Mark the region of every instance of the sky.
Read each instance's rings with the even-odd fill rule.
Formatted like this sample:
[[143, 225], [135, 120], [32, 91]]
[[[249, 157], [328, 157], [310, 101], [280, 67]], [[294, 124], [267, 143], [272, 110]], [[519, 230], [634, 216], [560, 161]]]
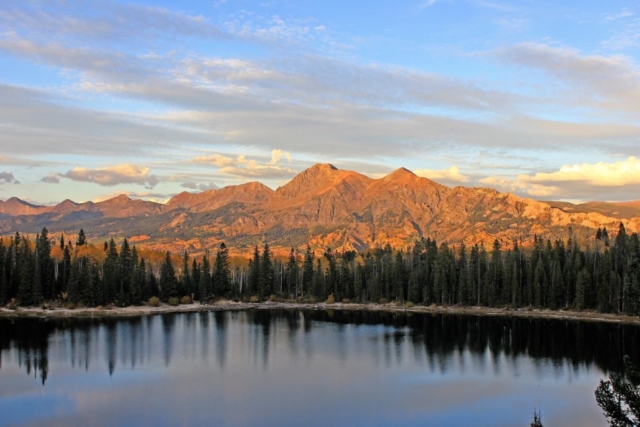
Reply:
[[0, 201], [13, 196], [36, 203], [51, 204], [68, 198], [78, 202], [104, 200], [119, 194], [162, 202], [182, 191], [196, 192], [257, 180], [275, 189], [314, 163], [328, 163], [378, 178], [402, 166], [448, 186], [487, 186], [540, 200], [609, 201], [637, 200], [640, 175], [640, 4], [636, 1], [439, 0], [299, 1], [262, 0], [151, 1], [1, 0], [0, 5]]

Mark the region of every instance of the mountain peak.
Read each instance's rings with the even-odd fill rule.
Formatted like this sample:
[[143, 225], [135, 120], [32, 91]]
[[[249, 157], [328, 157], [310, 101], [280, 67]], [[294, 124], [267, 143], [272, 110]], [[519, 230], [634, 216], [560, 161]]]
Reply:
[[19, 204], [24, 206], [33, 207], [40, 207], [37, 205], [35, 205], [25, 201], [17, 197], [11, 197], [4, 202], [8, 204], [10, 203], [13, 204]]
[[338, 168], [332, 164], [328, 163], [318, 163], [307, 169], [307, 171], [316, 169], [317, 170], [338, 170]]
[[413, 172], [403, 167], [400, 167], [383, 178], [384, 181], [390, 181], [409, 180], [418, 177]]
[[340, 170], [333, 165], [328, 163], [324, 164], [317, 164], [310, 167], [298, 174], [289, 182], [276, 190], [279, 195], [287, 199], [300, 197], [304, 195], [308, 196], [320, 192], [329, 187], [339, 179], [339, 177], [348, 172]]

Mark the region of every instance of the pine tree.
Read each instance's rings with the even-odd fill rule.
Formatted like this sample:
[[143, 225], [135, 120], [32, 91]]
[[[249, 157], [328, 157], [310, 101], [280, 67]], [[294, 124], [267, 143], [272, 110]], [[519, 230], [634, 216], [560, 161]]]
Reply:
[[214, 287], [214, 294], [227, 296], [231, 291], [231, 282], [229, 264], [229, 259], [228, 250], [224, 242], [222, 242], [216, 254], [213, 277]]
[[104, 303], [112, 303], [115, 299], [119, 289], [120, 281], [119, 255], [118, 254], [116, 245], [113, 239], [111, 239], [108, 246], [107, 255], [102, 267], [103, 287], [103, 295], [100, 296], [100, 300]]
[[576, 287], [576, 295], [575, 300], [576, 308], [581, 309], [579, 310], [586, 308], [586, 299], [585, 301], [586, 294], [586, 290], [589, 285], [590, 279], [589, 273], [585, 267], [578, 273]]
[[202, 262], [200, 268], [199, 284], [198, 285], [200, 301], [204, 302], [208, 301], [211, 294], [211, 279], [210, 266], [209, 261], [206, 255], [202, 257]]
[[188, 254], [185, 249], [183, 256], [183, 260], [181, 273], [179, 282], [180, 286], [180, 295], [189, 295], [193, 293], [191, 276], [189, 270], [189, 263], [190, 259]]
[[531, 421], [530, 426], [531, 427], [543, 427], [541, 420], [540, 412], [535, 410], [534, 410], [532, 423]]
[[311, 291], [312, 286], [313, 282], [314, 270], [314, 263], [315, 255], [308, 244], [306, 249], [303, 267], [302, 288], [302, 293], [305, 294]]
[[261, 263], [259, 251], [257, 245], [255, 245], [253, 258], [250, 260], [249, 267], [249, 295], [255, 295], [259, 292], [260, 286], [260, 269]]
[[34, 268], [33, 267], [35, 263], [34, 255], [30, 247], [30, 242], [23, 237], [19, 248], [20, 256], [19, 255], [20, 264], [15, 266], [19, 269], [19, 275], [18, 298], [21, 305], [26, 306], [34, 305], [41, 302], [42, 297], [39, 286], [34, 286], [35, 282]]
[[146, 274], [141, 268], [136, 246], [134, 245], [131, 251], [131, 262], [132, 268], [129, 273], [130, 277], [130, 294], [129, 299], [131, 304], [138, 305], [142, 304], [143, 296], [144, 282]]
[[0, 306], [4, 306], [9, 300], [9, 295], [8, 276], [6, 271], [6, 267], [5, 260], [7, 253], [6, 249], [4, 245], [4, 241], [2, 237], [0, 237]]
[[128, 306], [130, 303], [130, 287], [133, 267], [134, 265], [132, 257], [132, 253], [126, 238], [125, 238], [122, 243], [118, 260], [118, 303], [122, 306]]
[[97, 305], [97, 295], [99, 294], [98, 290], [101, 286], [101, 281], [99, 273], [98, 265], [93, 259], [89, 259], [87, 265], [87, 274], [88, 278], [87, 283], [84, 290], [83, 297], [84, 302], [89, 306], [93, 306]]
[[623, 360], [625, 369], [623, 375], [614, 373], [610, 374], [608, 381], [601, 380], [595, 392], [596, 401], [603, 411], [611, 426], [629, 427], [640, 425], [640, 374], [628, 355], [625, 355]]
[[177, 281], [174, 268], [171, 259], [171, 255], [169, 251], [166, 251], [165, 259], [161, 267], [160, 274], [159, 284], [161, 292], [165, 299], [174, 298], [178, 296], [177, 287]]
[[273, 291], [274, 273], [270, 250], [268, 243], [265, 243], [260, 261], [259, 275], [258, 292], [260, 298], [264, 298], [266, 296], [271, 295]]
[[35, 264], [37, 281], [39, 282], [33, 285], [38, 287], [44, 299], [49, 300], [56, 294], [55, 284], [53, 280], [53, 262], [51, 258], [51, 244], [49, 240], [48, 231], [44, 226], [36, 241], [36, 266]]
[[86, 245], [87, 243], [87, 241], [84, 230], [82, 229], [80, 229], [78, 236], [77, 242], [76, 243], [76, 247], [80, 247]]
[[404, 259], [400, 250], [396, 255], [394, 266], [393, 281], [393, 290], [394, 296], [397, 301], [405, 301], [406, 275]]
[[299, 269], [295, 249], [292, 247], [290, 251], [289, 258], [286, 271], [287, 283], [287, 292], [289, 296], [293, 295], [294, 298], [298, 298], [298, 273]]

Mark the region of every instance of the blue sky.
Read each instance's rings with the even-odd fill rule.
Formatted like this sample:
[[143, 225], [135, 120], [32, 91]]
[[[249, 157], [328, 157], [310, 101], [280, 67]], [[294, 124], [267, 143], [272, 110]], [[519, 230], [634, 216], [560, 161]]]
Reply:
[[314, 163], [326, 162], [378, 178], [401, 166], [446, 185], [487, 186], [537, 199], [586, 200], [635, 200], [640, 179], [640, 7], [634, 1], [566, 1], [438, 0], [349, 2], [327, 1], [181, 1], [37, 1], [4, 0], [0, 5], [0, 200], [15, 196], [42, 204], [70, 198], [77, 201], [100, 200], [123, 192], [133, 197], [162, 201], [182, 191], [198, 191], [256, 180], [275, 188]]

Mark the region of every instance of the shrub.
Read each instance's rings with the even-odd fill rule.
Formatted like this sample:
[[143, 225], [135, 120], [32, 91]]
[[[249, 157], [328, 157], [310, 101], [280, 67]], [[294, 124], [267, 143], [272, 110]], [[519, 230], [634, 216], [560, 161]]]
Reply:
[[182, 297], [180, 301], [181, 304], [191, 304], [192, 302], [192, 298], [190, 296], [186, 295]]
[[270, 294], [269, 301], [272, 302], [277, 302], [279, 301], [278, 297], [274, 294], [272, 294], [271, 296]]
[[149, 300], [149, 305], [153, 307], [159, 307], [160, 305], [160, 299], [157, 297], [151, 297]]
[[414, 303], [411, 301], [407, 301], [405, 305], [407, 308], [411, 308], [414, 307]]
[[344, 298], [342, 301], [343, 304], [350, 304], [350, 300], [348, 298]]
[[254, 295], [250, 297], [249, 302], [252, 303], [257, 303], [259, 302], [259, 298], [255, 295]]
[[168, 299], [168, 304], [172, 306], [178, 306], [180, 302], [178, 298], [174, 297]]
[[335, 298], [333, 294], [330, 294], [326, 301], [327, 304], [331, 304], [335, 303]]
[[66, 308], [70, 310], [75, 310], [76, 308], [76, 304], [72, 303], [74, 302], [70, 302], [66, 304]]
[[311, 295], [308, 299], [308, 302], [312, 304], [318, 303], [317, 302], [317, 301], [316, 297], [312, 296]]
[[380, 304], [387, 304], [388, 302], [389, 301], [385, 298], [380, 298], [379, 303]]

